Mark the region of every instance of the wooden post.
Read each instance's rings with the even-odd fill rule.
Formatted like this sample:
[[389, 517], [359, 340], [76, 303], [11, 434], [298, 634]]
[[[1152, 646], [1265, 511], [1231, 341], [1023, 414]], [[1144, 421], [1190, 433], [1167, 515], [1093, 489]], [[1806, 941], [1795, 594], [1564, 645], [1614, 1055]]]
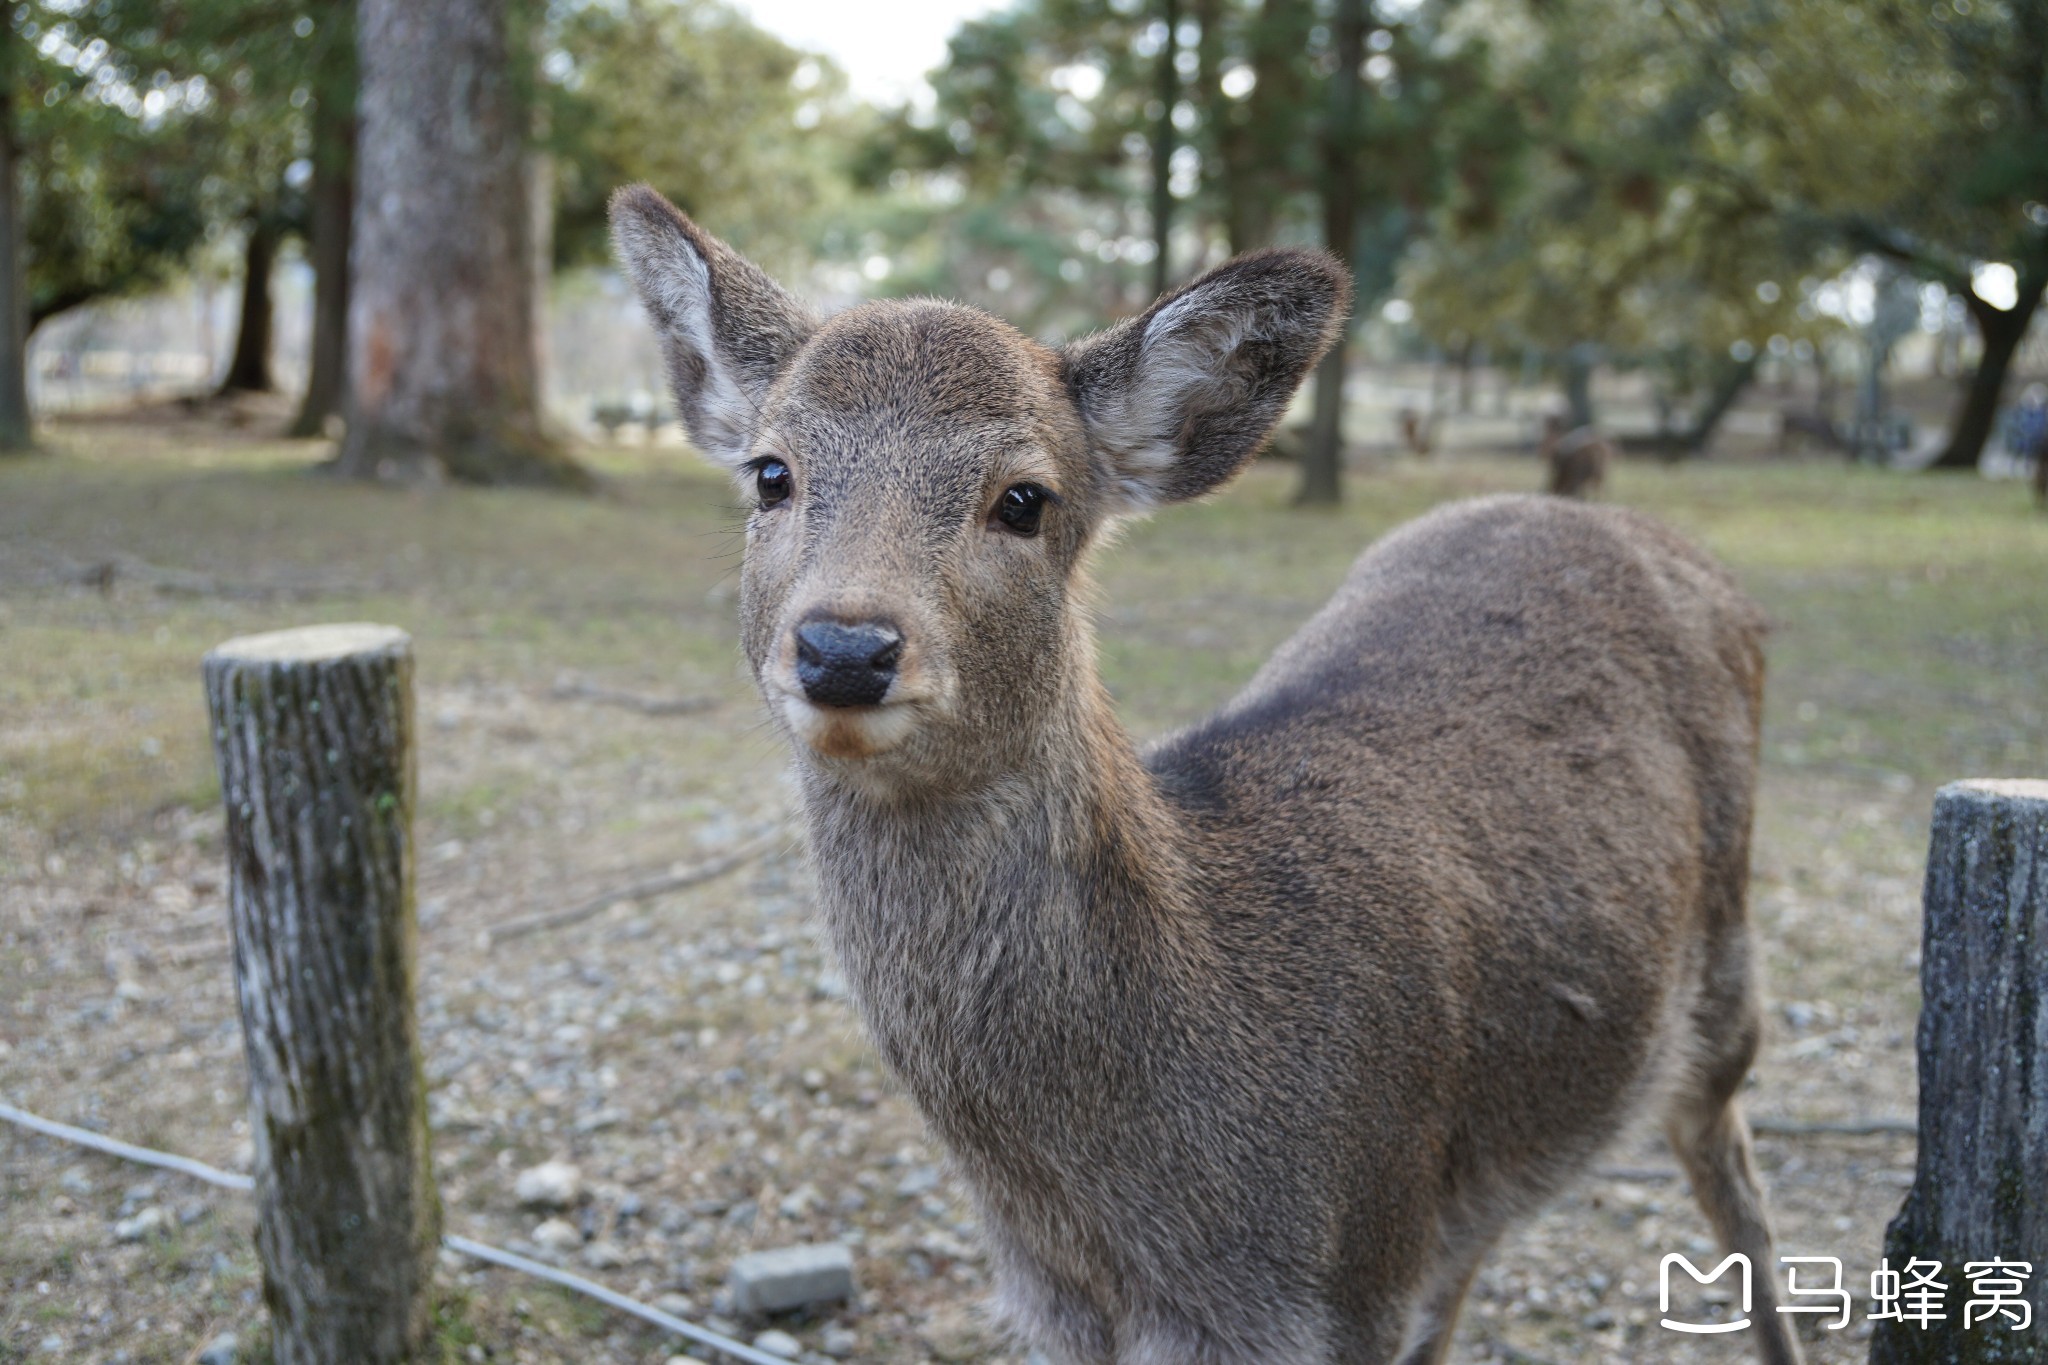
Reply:
[[424, 1343], [431, 1321], [430, 1289], [441, 1213], [429, 1159], [425, 1096], [414, 1005], [416, 929], [411, 821], [415, 789], [411, 643], [399, 629], [338, 624], [232, 639], [205, 657], [204, 672], [226, 815], [236, 982], [249, 1072], [258, 1219], [256, 1235], [279, 1365], [377, 1365], [404, 1360]]
[[[1884, 1257], [1891, 1272], [1903, 1272], [1911, 1259], [1941, 1262], [1938, 1280], [1947, 1287], [1934, 1308], [1946, 1316], [1924, 1326], [1914, 1317], [1878, 1320], [1869, 1358], [1874, 1365], [1999, 1365], [2048, 1359], [2048, 1296], [2042, 1282], [2048, 1275], [2048, 782], [1979, 780], [1950, 784], [1937, 794], [1924, 892], [1923, 1001], [1917, 1041], [1920, 1092], [1916, 1182], [1887, 1232]], [[1989, 1295], [1969, 1277], [1968, 1265], [1995, 1259], [2031, 1266], [2022, 1280], [2030, 1325], [2017, 1331], [2018, 1310], [2000, 1316], [1981, 1305]]]

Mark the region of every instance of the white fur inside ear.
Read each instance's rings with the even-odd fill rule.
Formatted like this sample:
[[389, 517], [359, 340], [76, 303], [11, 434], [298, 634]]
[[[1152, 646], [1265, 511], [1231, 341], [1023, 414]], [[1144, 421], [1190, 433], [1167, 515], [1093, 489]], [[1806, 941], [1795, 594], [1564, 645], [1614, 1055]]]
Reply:
[[1148, 511], [1164, 502], [1158, 481], [1180, 455], [1183, 433], [1192, 415], [1231, 399], [1230, 359], [1250, 330], [1254, 319], [1247, 308], [1218, 308], [1197, 289], [1167, 304], [1146, 325], [1133, 381], [1115, 391], [1089, 417], [1091, 430], [1111, 469], [1114, 510], [1131, 513]]
[[743, 388], [732, 366], [720, 356], [714, 337], [710, 272], [707, 264], [681, 232], [637, 223], [619, 228], [621, 247], [663, 347], [682, 416], [692, 441], [708, 458], [735, 467], [746, 459], [757, 418], [755, 401]]

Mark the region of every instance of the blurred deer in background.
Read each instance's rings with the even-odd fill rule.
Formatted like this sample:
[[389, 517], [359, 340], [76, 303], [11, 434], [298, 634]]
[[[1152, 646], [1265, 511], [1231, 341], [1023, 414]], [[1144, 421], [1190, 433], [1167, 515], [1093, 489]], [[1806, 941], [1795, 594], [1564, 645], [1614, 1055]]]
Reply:
[[614, 237], [657, 331], [692, 441], [734, 472], [750, 504], [740, 605], [744, 649], [770, 713], [792, 744], [826, 922], [873, 1040], [950, 1150], [979, 1204], [1005, 1321], [1058, 1360], [1095, 1365], [1280, 1365], [1442, 1361], [1474, 1269], [1505, 1229], [1572, 1179], [1638, 1113], [1660, 1118], [1721, 1241], [1757, 1266], [1755, 1334], [1766, 1362], [1798, 1361], [1773, 1295], [1771, 1239], [1736, 1096], [1759, 1040], [1745, 893], [1762, 679], [1760, 615], [1718, 566], [1657, 523], [1623, 510], [1507, 496], [1450, 506], [1388, 536], [1363, 556], [1331, 601], [1218, 713], [1141, 751], [1120, 727], [1096, 670], [1088, 560], [1116, 520], [1215, 490], [1249, 461], [1346, 316], [1348, 278], [1322, 253], [1268, 250], [1232, 260], [1110, 330], [1055, 351], [974, 309], [927, 299], [871, 302], [822, 321], [649, 188], [614, 198]]
[[1598, 429], [1590, 425], [1568, 430], [1565, 417], [1555, 414], [1545, 417], [1545, 431], [1539, 453], [1547, 468], [1547, 491], [1556, 496], [1586, 498], [1596, 495], [1603, 486], [1607, 468], [1614, 457], [1613, 446]]

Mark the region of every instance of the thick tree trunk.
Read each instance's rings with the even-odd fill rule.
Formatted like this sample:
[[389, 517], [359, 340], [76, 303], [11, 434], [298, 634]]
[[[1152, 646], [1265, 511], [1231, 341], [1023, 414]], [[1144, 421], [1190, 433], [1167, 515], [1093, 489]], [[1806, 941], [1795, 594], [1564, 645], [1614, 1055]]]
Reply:
[[310, 367], [307, 389], [289, 434], [301, 437], [320, 436], [329, 418], [341, 415], [345, 409], [349, 286], [349, 251], [352, 225], [355, 147], [354, 70], [351, 44], [346, 44], [336, 59], [337, 66], [345, 59], [347, 70], [325, 73], [313, 117], [313, 173], [310, 191], [310, 251], [315, 278]]
[[1975, 471], [1996, 421], [1999, 402], [2007, 374], [2048, 283], [2040, 271], [2030, 271], [2020, 280], [2020, 296], [2012, 310], [1994, 309], [1972, 295], [1965, 296], [1982, 338], [1984, 351], [1963, 393], [1945, 449], [1928, 468], [1943, 471]]
[[543, 430], [534, 332], [526, 144], [528, 114], [510, 63], [525, 47], [510, 40], [507, 7], [492, 0], [363, 0], [358, 15], [362, 77], [350, 314], [350, 417], [335, 467], [350, 477], [403, 479], [442, 472], [468, 482], [584, 485], [585, 472], [551, 443]]
[[20, 50], [11, 23], [0, 22], [0, 454], [28, 449], [32, 444], [32, 424], [26, 383], [28, 314], [22, 259], [19, 173], [14, 110], [16, 85], [20, 78]]
[[1171, 280], [1170, 237], [1173, 204], [1170, 181], [1175, 138], [1173, 111], [1178, 100], [1179, 78], [1175, 63], [1178, 48], [1179, 0], [1162, 0], [1165, 38], [1157, 58], [1156, 97], [1161, 106], [1152, 148], [1152, 216], [1155, 253], [1153, 264], [1153, 295], [1165, 294]]
[[[1879, 1319], [1870, 1354], [1872, 1365], [2000, 1365], [2041, 1360], [2040, 1332], [2048, 1328], [2048, 1299], [2039, 1274], [2048, 1263], [2048, 964], [2048, 782], [1970, 781], [1944, 787], [1936, 799], [1925, 888], [1921, 1015], [1917, 1040], [1920, 1092], [1917, 1170], [1912, 1190], [1886, 1232], [1885, 1261], [1905, 1289], [1909, 1261], [1941, 1262], [1933, 1277], [1946, 1289], [1929, 1297], [1941, 1320]], [[2003, 1315], [1983, 1307], [1989, 1291], [1970, 1277], [1970, 1265], [1995, 1259], [2032, 1263], [2023, 1291], [2030, 1328], [2016, 1331], [2018, 1307]]]
[[267, 214], [260, 212], [252, 217], [244, 247], [244, 271], [236, 345], [218, 392], [223, 395], [239, 392], [267, 392], [275, 388], [270, 366], [272, 319], [271, 276], [280, 237], [274, 223]]
[[[1355, 247], [1357, 190], [1354, 160], [1359, 100], [1359, 68], [1363, 60], [1366, 19], [1364, 0], [1339, 0], [1332, 24], [1337, 62], [1331, 77], [1330, 115], [1324, 136], [1324, 171], [1322, 191], [1325, 248], [1349, 268]], [[1341, 500], [1342, 422], [1350, 318], [1346, 318], [1334, 344], [1318, 368], [1309, 438], [1302, 460], [1302, 474], [1296, 501], [1303, 505], [1334, 505]]]
[[388, 627], [345, 624], [231, 640], [206, 656], [204, 673], [224, 801], [237, 990], [248, 1065], [258, 1207], [256, 1235], [279, 1365], [397, 1365], [423, 1346], [430, 1324], [430, 1290], [441, 1216], [428, 1151], [427, 1109], [415, 1014], [414, 793], [412, 658], [408, 636]]

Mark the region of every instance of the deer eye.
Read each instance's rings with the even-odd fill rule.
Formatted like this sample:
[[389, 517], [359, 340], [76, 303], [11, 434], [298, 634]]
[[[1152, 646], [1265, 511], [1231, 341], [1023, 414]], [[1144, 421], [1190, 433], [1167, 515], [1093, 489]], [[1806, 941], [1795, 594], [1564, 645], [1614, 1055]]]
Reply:
[[760, 462], [755, 471], [756, 489], [760, 507], [764, 510], [779, 504], [788, 499], [792, 489], [792, 480], [790, 468], [781, 460], [770, 458]]
[[1010, 531], [1020, 536], [1030, 537], [1037, 534], [1044, 506], [1049, 496], [1047, 490], [1035, 484], [1022, 483], [1009, 487], [1001, 496], [994, 511], [994, 518]]

